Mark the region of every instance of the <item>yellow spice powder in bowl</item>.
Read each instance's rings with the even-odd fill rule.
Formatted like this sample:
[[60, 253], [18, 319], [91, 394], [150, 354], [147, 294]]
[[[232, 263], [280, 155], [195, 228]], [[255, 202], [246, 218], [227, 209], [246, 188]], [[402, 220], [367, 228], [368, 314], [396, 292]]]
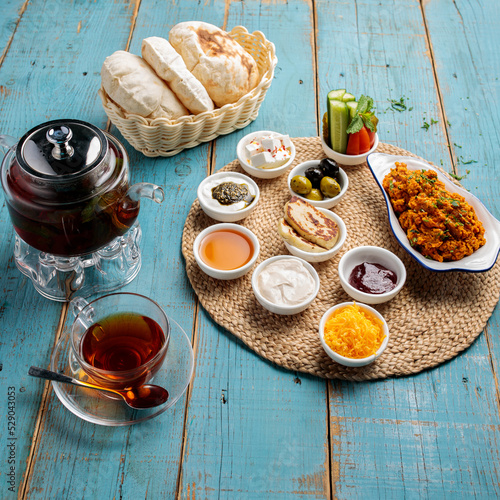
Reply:
[[325, 351], [334, 361], [349, 367], [360, 367], [371, 363], [381, 355], [387, 346], [389, 337], [389, 333], [387, 324], [383, 317], [373, 308], [364, 304], [358, 304], [354, 302], [346, 302], [335, 306], [326, 311], [320, 322], [319, 331], [320, 340]]

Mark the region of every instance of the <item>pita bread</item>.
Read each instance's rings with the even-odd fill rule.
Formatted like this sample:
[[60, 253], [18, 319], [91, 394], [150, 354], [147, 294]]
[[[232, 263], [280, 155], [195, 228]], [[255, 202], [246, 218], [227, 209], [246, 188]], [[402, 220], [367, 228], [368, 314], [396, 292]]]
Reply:
[[224, 31], [211, 24], [198, 21], [177, 23], [169, 32], [169, 41], [174, 48], [182, 57], [189, 71], [201, 82], [216, 105], [220, 107], [226, 104], [234, 103], [257, 86], [260, 79], [257, 63], [249, 53]]
[[166, 39], [158, 37], [150, 37], [143, 40], [141, 49], [143, 58], [154, 70], [159, 77], [166, 81], [171, 89], [177, 97], [191, 113], [196, 114], [214, 110], [214, 104], [204, 87], [187, 68], [182, 58]]
[[102, 85], [109, 97], [128, 113], [141, 115], [145, 117], [156, 118], [162, 117], [173, 120], [190, 113], [187, 110], [165, 83], [142, 58], [125, 51], [116, 51], [105, 59], [101, 72]]

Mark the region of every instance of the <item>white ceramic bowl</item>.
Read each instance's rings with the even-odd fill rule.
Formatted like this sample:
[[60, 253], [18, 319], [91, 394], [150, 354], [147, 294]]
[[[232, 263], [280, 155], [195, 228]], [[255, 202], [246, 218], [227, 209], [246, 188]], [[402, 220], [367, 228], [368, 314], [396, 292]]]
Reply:
[[[406, 269], [402, 261], [395, 254], [384, 248], [373, 246], [360, 246], [352, 249], [345, 253], [340, 260], [338, 267], [339, 278], [342, 286], [346, 293], [351, 296], [354, 300], [367, 304], [378, 304], [386, 302], [395, 297], [400, 291], [404, 285], [406, 278]], [[364, 262], [379, 264], [394, 272], [397, 277], [396, 287], [391, 291], [380, 294], [372, 294], [363, 292], [358, 290], [349, 284], [349, 277], [352, 271], [355, 267]]]
[[[256, 183], [252, 179], [245, 175], [237, 172], [219, 172], [206, 177], [199, 185], [197, 191], [197, 196], [202, 210], [210, 217], [219, 222], [235, 222], [246, 218], [256, 207], [260, 198], [260, 191]], [[206, 192], [209, 185], [221, 182], [225, 178], [229, 178], [234, 179], [234, 182], [241, 183], [246, 183], [255, 193], [255, 198], [247, 207], [239, 210], [231, 210], [231, 206], [225, 207], [214, 200], [209, 198], [210, 195]]]
[[[395, 237], [408, 254], [426, 269], [439, 272], [457, 271], [472, 272], [484, 272], [490, 269], [495, 263], [500, 252], [500, 222], [492, 215], [478, 198], [462, 187], [457, 185], [441, 171], [422, 160], [413, 157], [391, 155], [380, 153], [373, 153], [367, 159], [367, 163], [374, 177], [382, 192], [387, 207], [391, 229]], [[383, 180], [390, 170], [395, 167], [395, 162], [401, 162], [406, 164], [409, 170], [432, 170], [436, 172], [439, 180], [443, 182], [447, 190], [451, 193], [459, 193], [473, 207], [478, 218], [484, 224], [486, 244], [468, 256], [457, 261], [441, 262], [426, 258], [422, 254], [412, 247], [405, 232], [402, 228], [392, 206], [388, 196], [383, 187]]]
[[279, 167], [271, 169], [263, 169], [252, 166], [246, 161], [245, 146], [250, 143], [252, 139], [267, 136], [285, 135], [277, 132], [269, 131], [256, 131], [245, 136], [238, 142], [237, 149], [237, 156], [241, 166], [247, 173], [257, 178], [266, 179], [276, 178], [283, 174], [288, 170], [295, 158], [296, 150], [292, 140], [291, 143], [291, 157], [286, 163]]
[[[320, 282], [319, 277], [315, 269], [309, 263], [290, 255], [279, 255], [267, 259], [260, 263], [253, 273], [252, 278], [252, 285], [253, 291], [258, 302], [266, 309], [273, 313], [283, 315], [290, 315], [297, 314], [305, 310], [313, 301], [316, 297], [320, 287]], [[267, 265], [279, 259], [296, 259], [300, 261], [310, 273], [314, 280], [315, 284], [315, 288], [313, 294], [300, 304], [292, 305], [279, 305], [272, 302], [263, 297], [258, 288], [257, 283], [258, 276]]]
[[347, 230], [345, 224], [341, 218], [336, 214], [327, 209], [319, 208], [317, 209], [335, 221], [339, 228], [339, 239], [332, 249], [319, 253], [308, 252], [300, 249], [283, 240], [288, 251], [293, 255], [299, 257], [308, 262], [323, 262], [330, 259], [338, 253], [345, 243], [347, 235]]
[[324, 336], [324, 330], [325, 324], [328, 319], [335, 310], [354, 304], [353, 302], [345, 302], [332, 307], [325, 312], [320, 321], [319, 330], [319, 335], [322, 346], [331, 359], [340, 364], [350, 367], [360, 367], [368, 365], [377, 359], [384, 351], [388, 345], [389, 335], [389, 331], [387, 323], [381, 314], [370, 306], [363, 304], [356, 304], [362, 309], [375, 316], [383, 323], [383, 327], [385, 338], [380, 347], [375, 354], [365, 358], [360, 358], [358, 359], [345, 357], [338, 354], [329, 347], [325, 341]]
[[374, 144], [371, 149], [367, 152], [359, 155], [352, 155], [342, 154], [337, 152], [333, 150], [327, 145], [322, 136], [321, 137], [321, 142], [324, 153], [330, 158], [335, 159], [340, 165], [347, 166], [353, 166], [361, 164], [366, 161], [367, 156], [372, 153], [376, 151], [379, 143], [378, 133], [375, 133], [375, 139]]
[[[260, 245], [258, 240], [254, 233], [245, 227], [237, 224], [227, 223], [220, 223], [210, 226], [199, 233], [194, 242], [193, 249], [195, 259], [198, 265], [207, 275], [220, 280], [230, 280], [238, 278], [247, 273], [254, 265], [260, 253]], [[241, 233], [245, 235], [249, 238], [253, 245], [254, 252], [249, 262], [239, 268], [231, 270], [221, 270], [210, 266], [205, 263], [201, 257], [200, 252], [200, 245], [204, 237], [211, 233], [223, 229], [230, 229]]]
[[325, 208], [327, 209], [332, 208], [340, 202], [347, 192], [349, 184], [349, 180], [347, 175], [343, 169], [339, 167], [339, 183], [341, 190], [339, 194], [332, 198], [325, 198], [319, 201], [309, 199], [294, 192], [291, 187], [291, 179], [297, 175], [304, 175], [304, 172], [310, 167], [319, 165], [321, 160], [311, 160], [302, 163], [296, 166], [289, 172], [288, 179], [288, 187], [291, 195], [296, 196], [305, 200], [315, 207]]

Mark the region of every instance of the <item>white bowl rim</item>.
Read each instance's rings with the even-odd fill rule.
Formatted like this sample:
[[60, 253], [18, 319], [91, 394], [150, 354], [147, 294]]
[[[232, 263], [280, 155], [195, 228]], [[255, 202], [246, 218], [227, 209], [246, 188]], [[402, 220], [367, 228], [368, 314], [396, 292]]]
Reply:
[[[323, 315], [320, 321], [319, 329], [318, 329], [320, 340], [327, 354], [331, 357], [329, 351], [334, 354], [333, 358], [337, 357], [340, 363], [346, 362], [345, 366], [355, 367], [355, 364], [359, 364], [360, 367], [375, 361], [384, 351], [388, 345], [389, 337], [389, 330], [388, 325], [384, 317], [375, 309], [369, 305], [362, 303], [358, 303], [354, 301], [350, 301], [334, 305], [327, 310]], [[328, 318], [335, 310], [352, 305], [354, 304], [367, 310], [382, 322], [384, 331], [385, 337], [381, 345], [375, 354], [369, 356], [364, 358], [348, 358], [337, 353], [327, 345], [324, 336], [324, 326]]]
[[[341, 217], [334, 212], [326, 208], [322, 207], [315, 207], [327, 216], [332, 218], [336, 222], [339, 227], [340, 234], [338, 240], [335, 245], [331, 249], [321, 253], [317, 254], [312, 252], [308, 252], [295, 247], [283, 239], [283, 241], [288, 250], [290, 251], [289, 247], [293, 247], [295, 251], [306, 256], [320, 255], [323, 256], [333, 256], [341, 249], [345, 242], [347, 238], [347, 228], [344, 222]], [[301, 255], [295, 255], [296, 257], [303, 258]]]
[[[345, 286], [361, 297], [370, 298], [385, 298], [397, 295], [404, 285], [407, 277], [406, 267], [400, 258], [391, 251], [385, 248], [371, 245], [362, 245], [351, 249], [344, 253], [339, 262], [338, 267], [339, 278], [343, 280]], [[398, 281], [396, 287], [390, 291], [378, 294], [372, 294], [361, 291], [350, 285], [348, 279], [349, 277], [344, 274], [344, 266], [347, 259], [351, 257], [354, 254], [369, 250], [386, 255], [395, 262], [398, 268], [397, 277], [398, 275]], [[373, 260], [377, 260], [375, 256]]]
[[[195, 259], [202, 270], [204, 267], [222, 276], [230, 276], [252, 267], [260, 254], [260, 244], [256, 235], [249, 229], [242, 225], [233, 223], [216, 223], [204, 229], [197, 235], [193, 244], [193, 251]], [[234, 231], [243, 233], [251, 239], [254, 246], [254, 252], [250, 260], [242, 266], [238, 268], [230, 270], [222, 270], [210, 266], [204, 262], [199, 253], [199, 249], [202, 239], [207, 235], [213, 232], [222, 229], [233, 229]]]
[[[255, 181], [248, 176], [242, 173], [233, 171], [218, 171], [208, 176], [199, 183], [197, 190], [197, 197], [203, 211], [207, 211], [222, 216], [229, 216], [235, 214], [243, 215], [239, 219], [243, 218], [256, 207], [260, 199], [260, 190]], [[251, 185], [256, 194], [254, 200], [246, 207], [236, 212], [229, 212], [216, 208], [207, 206], [201, 194], [203, 187], [210, 181], [223, 177], [229, 175], [233, 175], [239, 178]]]
[[291, 148], [290, 146], [291, 154], [290, 159], [284, 164], [279, 167], [268, 169], [261, 169], [250, 164], [244, 161], [243, 148], [254, 137], [258, 138], [267, 135], [275, 136], [288, 135], [283, 133], [267, 130], [259, 130], [247, 134], [238, 141], [236, 149], [237, 157], [242, 167], [249, 172], [253, 172], [262, 174], [266, 172], [269, 176], [272, 173], [283, 172], [288, 169], [291, 164], [294, 160], [296, 155], [296, 149], [293, 141], [290, 137]]
[[318, 165], [323, 159], [316, 159], [314, 160], [308, 160], [300, 163], [292, 168], [288, 174], [287, 183], [290, 194], [308, 202], [318, 208], [325, 208], [332, 207], [331, 203], [337, 204], [343, 198], [347, 191], [349, 186], [349, 178], [346, 172], [339, 165], [339, 174], [342, 180], [341, 192], [337, 196], [330, 198], [325, 198], [322, 200], [310, 200], [301, 195], [294, 192], [291, 188], [291, 179], [296, 175], [299, 170], [306, 169], [311, 166]]
[[[332, 156], [337, 156], [342, 159], [354, 161], [361, 160], [360, 163], [367, 158], [368, 155], [375, 152], [379, 144], [379, 139], [378, 132], [376, 132], [375, 135], [374, 143], [370, 150], [364, 153], [357, 155], [351, 155], [340, 153], [332, 149], [328, 145], [324, 139], [323, 135], [320, 135], [322, 145], [327, 151], [331, 152]], [[344, 166], [357, 166], [353, 164], [347, 164], [341, 164]], [[341, 163], [341, 160], [338, 161]]]
[[[321, 284], [318, 273], [310, 263], [299, 257], [291, 255], [277, 255], [266, 259], [260, 263], [253, 272], [251, 282], [254, 292], [258, 297], [264, 303], [276, 309], [280, 309], [284, 311], [289, 311], [303, 307], [311, 303], [316, 297], [319, 292], [320, 286]], [[299, 260], [306, 268], [309, 271], [315, 282], [315, 286], [314, 293], [306, 300], [298, 304], [290, 305], [282, 305], [273, 303], [262, 296], [257, 287], [256, 282], [259, 275], [266, 266], [270, 263], [282, 259], [292, 259]]]

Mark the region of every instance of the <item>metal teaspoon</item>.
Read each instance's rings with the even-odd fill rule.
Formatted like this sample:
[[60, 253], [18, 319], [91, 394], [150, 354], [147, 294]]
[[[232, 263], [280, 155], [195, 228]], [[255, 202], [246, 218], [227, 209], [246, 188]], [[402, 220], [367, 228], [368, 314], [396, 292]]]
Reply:
[[75, 379], [68, 376], [37, 367], [31, 365], [28, 374], [34, 377], [45, 379], [62, 383], [67, 383], [87, 388], [110, 392], [118, 395], [122, 397], [127, 405], [134, 409], [146, 409], [161, 405], [168, 400], [169, 394], [167, 390], [160, 386], [148, 384], [123, 390], [117, 390], [103, 387]]

